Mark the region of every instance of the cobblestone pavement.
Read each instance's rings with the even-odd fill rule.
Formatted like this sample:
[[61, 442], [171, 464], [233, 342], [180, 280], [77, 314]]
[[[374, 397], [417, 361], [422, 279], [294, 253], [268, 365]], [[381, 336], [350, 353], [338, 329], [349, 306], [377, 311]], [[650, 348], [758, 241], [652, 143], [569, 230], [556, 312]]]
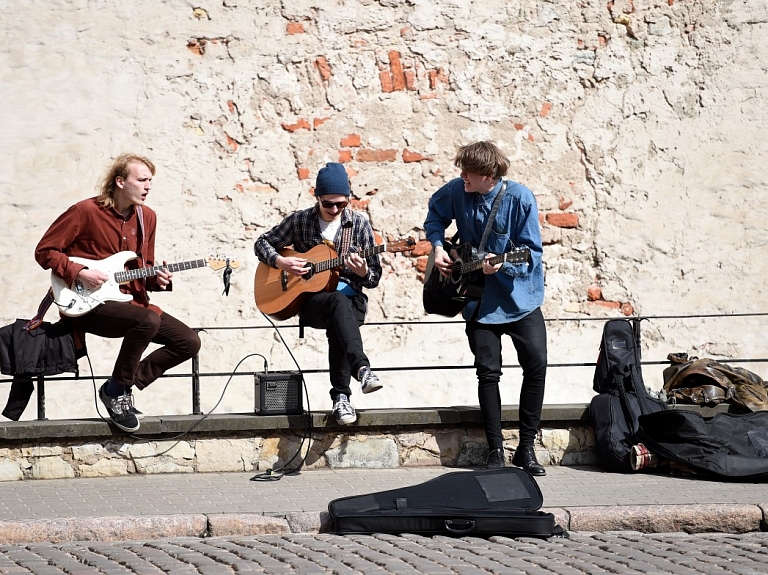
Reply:
[[768, 533], [687, 535], [678, 533], [649, 535], [635, 532], [571, 533], [569, 538], [533, 539], [529, 538], [513, 539], [498, 537], [489, 539], [378, 535], [374, 536], [345, 536], [309, 534], [272, 535], [230, 538], [181, 538], [125, 542], [78, 542], [59, 544], [0, 545], [0, 574], [64, 575], [117, 574], [233, 574], [242, 575], [261, 573], [290, 575], [319, 573], [348, 574], [484, 574], [489, 573], [560, 574], [603, 574], [668, 573], [679, 575], [699, 573], [748, 575], [768, 573]]

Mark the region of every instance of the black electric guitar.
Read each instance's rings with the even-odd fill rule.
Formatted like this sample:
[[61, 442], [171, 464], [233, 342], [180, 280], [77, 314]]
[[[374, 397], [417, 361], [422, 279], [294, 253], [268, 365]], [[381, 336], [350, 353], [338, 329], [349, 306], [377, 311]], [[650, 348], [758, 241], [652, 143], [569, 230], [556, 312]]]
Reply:
[[[453, 261], [450, 274], [446, 277], [441, 274], [434, 266], [434, 249], [430, 254], [427, 264], [423, 292], [423, 303], [425, 311], [430, 314], [436, 314], [452, 317], [457, 315], [468, 301], [480, 299], [484, 290], [485, 280], [485, 275], [482, 271], [483, 259], [478, 259], [475, 248], [468, 243], [464, 243], [454, 248], [447, 244], [443, 247], [449, 252], [455, 249], [457, 256]], [[505, 262], [514, 263], [524, 263], [530, 260], [530, 249], [526, 246], [512, 248], [514, 250], [489, 258], [489, 264], [494, 265]]]

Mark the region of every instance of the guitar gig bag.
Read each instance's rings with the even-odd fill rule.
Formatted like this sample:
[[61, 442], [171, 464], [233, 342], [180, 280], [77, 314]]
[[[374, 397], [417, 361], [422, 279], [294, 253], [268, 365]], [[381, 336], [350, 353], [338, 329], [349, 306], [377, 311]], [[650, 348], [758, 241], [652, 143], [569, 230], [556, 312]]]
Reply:
[[554, 515], [540, 510], [544, 498], [533, 477], [521, 468], [510, 468], [451, 472], [416, 485], [375, 493], [340, 498], [329, 502], [328, 510], [337, 534], [405, 533], [429, 535], [488, 537], [496, 535], [546, 537], [565, 534], [555, 523]]

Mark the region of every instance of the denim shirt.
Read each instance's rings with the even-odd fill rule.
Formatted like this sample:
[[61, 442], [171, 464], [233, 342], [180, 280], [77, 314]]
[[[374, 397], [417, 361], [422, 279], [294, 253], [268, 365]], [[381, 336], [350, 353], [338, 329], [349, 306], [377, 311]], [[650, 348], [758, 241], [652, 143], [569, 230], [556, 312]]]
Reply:
[[[529, 246], [531, 258], [528, 263], [516, 264], [505, 262], [497, 273], [485, 276], [485, 289], [479, 302], [471, 301], [463, 308], [464, 319], [470, 320], [479, 304], [475, 320], [487, 324], [499, 324], [517, 321], [541, 306], [544, 299], [543, 251], [537, 204], [533, 194], [526, 186], [510, 181], [494, 221], [485, 249], [485, 253], [498, 254], [508, 252], [514, 247]], [[447, 227], [455, 220], [461, 242], [469, 242], [475, 249], [479, 246], [493, 202], [505, 182], [501, 180], [488, 194], [465, 193], [463, 180], [457, 177], [446, 184], [433, 194], [429, 201], [425, 225], [426, 237], [433, 247], [443, 244]]]

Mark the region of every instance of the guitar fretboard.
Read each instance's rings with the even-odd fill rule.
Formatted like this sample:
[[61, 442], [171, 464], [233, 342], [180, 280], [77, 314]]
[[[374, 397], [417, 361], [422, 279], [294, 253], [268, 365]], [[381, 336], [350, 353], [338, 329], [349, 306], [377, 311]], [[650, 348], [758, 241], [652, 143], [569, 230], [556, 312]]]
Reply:
[[[334, 258], [320, 262], [316, 262], [313, 267], [318, 272], [326, 271], [343, 265], [344, 261], [344, 257], [338, 256]], [[386, 243], [354, 253], [363, 258], [367, 258], [368, 256], [378, 254], [386, 251]]]
[[172, 272], [176, 272], [186, 270], [195, 269], [206, 266], [207, 262], [205, 259], [197, 259], [188, 261], [156, 266], [127, 270], [115, 273], [115, 281], [118, 283], [124, 283], [136, 279], [146, 278], [154, 276], [161, 270], [165, 268]]
[[[502, 262], [517, 263], [522, 263], [528, 260], [530, 250], [526, 247], [517, 248], [513, 251], [492, 257], [489, 261], [490, 265], [495, 265]], [[465, 263], [463, 261], [460, 269], [460, 274], [464, 275], [479, 269], [481, 268], [484, 260], [480, 259]]]

